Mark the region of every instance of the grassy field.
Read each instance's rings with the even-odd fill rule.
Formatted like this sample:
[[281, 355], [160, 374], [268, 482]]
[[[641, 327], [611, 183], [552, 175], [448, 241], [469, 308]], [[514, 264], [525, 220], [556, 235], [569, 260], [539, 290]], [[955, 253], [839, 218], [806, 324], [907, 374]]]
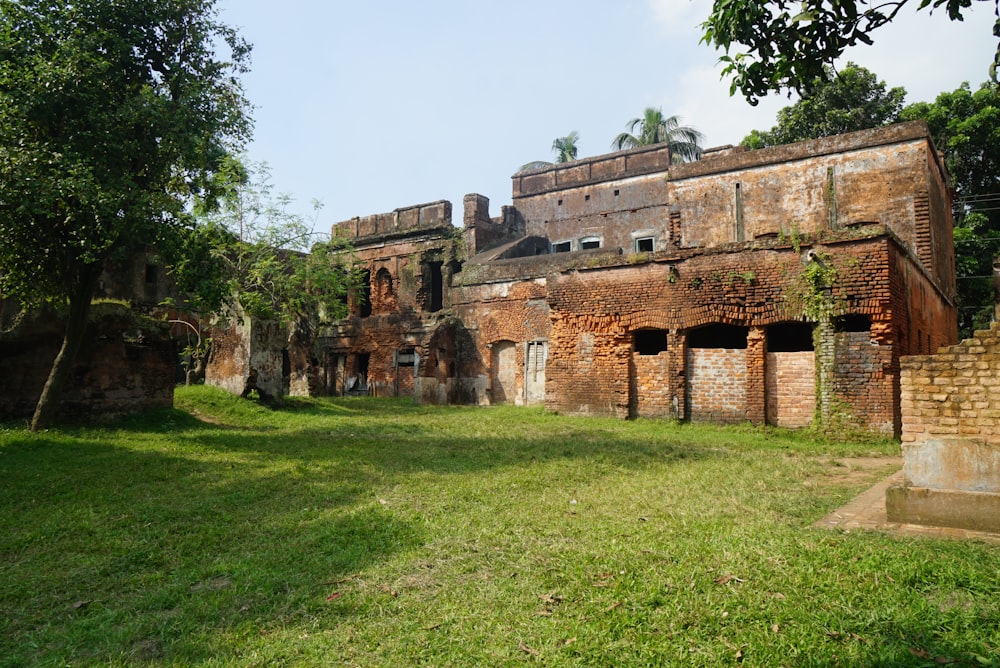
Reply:
[[8, 425], [0, 437], [0, 666], [412, 666], [877, 666], [1000, 665], [1000, 548], [989, 544], [813, 530], [809, 525], [893, 470], [893, 461], [858, 469], [851, 458], [896, 456], [900, 447], [892, 442], [834, 443], [782, 431], [558, 416], [523, 408], [422, 407], [390, 400], [297, 400], [276, 411], [205, 388], [180, 388], [176, 407], [100, 428], [66, 428], [36, 435]]

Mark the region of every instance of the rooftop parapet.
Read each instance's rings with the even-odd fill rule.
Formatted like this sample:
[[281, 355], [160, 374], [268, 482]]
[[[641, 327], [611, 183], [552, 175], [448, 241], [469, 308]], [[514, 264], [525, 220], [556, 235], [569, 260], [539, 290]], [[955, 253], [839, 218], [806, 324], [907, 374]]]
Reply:
[[671, 167], [671, 155], [667, 144], [657, 144], [603, 155], [580, 159], [569, 162], [517, 173], [512, 176], [514, 198], [527, 197], [589, 184], [666, 171]]
[[441, 200], [433, 202], [398, 208], [390, 212], [357, 217], [332, 225], [331, 235], [336, 238], [345, 238], [351, 240], [369, 240], [380, 237], [391, 237], [404, 236], [417, 232], [450, 229], [452, 225], [452, 206], [449, 201]]

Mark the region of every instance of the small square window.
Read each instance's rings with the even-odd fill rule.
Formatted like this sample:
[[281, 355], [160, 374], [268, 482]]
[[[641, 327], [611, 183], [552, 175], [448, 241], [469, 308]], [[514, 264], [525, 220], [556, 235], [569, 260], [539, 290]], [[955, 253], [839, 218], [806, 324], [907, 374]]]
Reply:
[[572, 241], [563, 241], [563, 242], [552, 243], [552, 253], [559, 253], [570, 252], [572, 249]]
[[590, 201], [591, 196], [588, 194], [589, 195], [585, 195], [585, 201]]
[[653, 237], [642, 237], [635, 240], [635, 248], [636, 252], [653, 252], [655, 248], [655, 241]]
[[620, 191], [619, 189], [615, 189], [614, 192], [614, 196], [616, 196], [616, 197], [620, 195]]
[[562, 198], [557, 200], [557, 205], [560, 206], [562, 206], [563, 202]]

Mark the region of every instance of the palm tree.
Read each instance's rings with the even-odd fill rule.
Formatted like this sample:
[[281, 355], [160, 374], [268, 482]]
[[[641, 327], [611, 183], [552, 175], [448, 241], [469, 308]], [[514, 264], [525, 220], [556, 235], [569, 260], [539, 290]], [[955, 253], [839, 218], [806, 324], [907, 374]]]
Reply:
[[[566, 163], [577, 159], [578, 149], [576, 144], [579, 139], [579, 133], [574, 130], [564, 137], [559, 137], [554, 140], [551, 148], [556, 154], [556, 163]], [[554, 163], [545, 161], [533, 161], [521, 166], [519, 171], [525, 171], [550, 166]]]
[[579, 133], [574, 130], [564, 137], [557, 138], [553, 141], [552, 150], [557, 154], [556, 163], [566, 163], [577, 159], [578, 149], [576, 143], [579, 139]]
[[699, 159], [702, 151], [700, 143], [704, 140], [702, 133], [692, 127], [680, 125], [681, 118], [676, 115], [665, 118], [661, 108], [646, 107], [643, 117], [633, 119], [626, 125], [628, 132], [620, 133], [612, 143], [612, 148], [619, 150], [662, 143], [667, 143], [674, 159], [684, 162]]

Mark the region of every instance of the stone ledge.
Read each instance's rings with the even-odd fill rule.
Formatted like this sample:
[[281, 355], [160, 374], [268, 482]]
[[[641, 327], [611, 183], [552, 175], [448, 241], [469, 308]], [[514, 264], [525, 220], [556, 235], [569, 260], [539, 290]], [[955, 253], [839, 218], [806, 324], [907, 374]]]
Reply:
[[996, 533], [1000, 533], [1000, 494], [924, 488], [920, 487], [892, 486], [886, 492], [886, 509], [888, 521], [892, 522], [956, 528]]

